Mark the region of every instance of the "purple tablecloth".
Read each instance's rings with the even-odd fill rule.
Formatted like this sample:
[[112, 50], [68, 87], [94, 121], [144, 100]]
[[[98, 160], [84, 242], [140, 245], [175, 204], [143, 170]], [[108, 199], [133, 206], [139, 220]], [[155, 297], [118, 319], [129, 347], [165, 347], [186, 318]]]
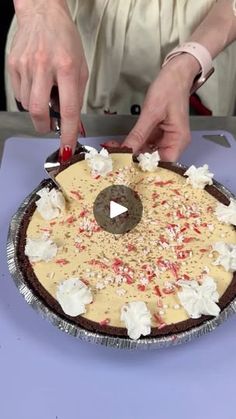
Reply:
[[[56, 148], [56, 140], [24, 139], [9, 139], [6, 145], [2, 164], [0, 181], [1, 191], [0, 218], [0, 387], [0, 419], [7, 419], [158, 419], [196, 419], [217, 418], [235, 419], [236, 341], [236, 316], [230, 319], [211, 334], [204, 336], [185, 345], [162, 350], [142, 351], [119, 351], [105, 347], [92, 345], [78, 340], [59, 331], [41, 317], [29, 307], [20, 295], [9, 274], [6, 259], [6, 240], [8, 227], [11, 217], [25, 196], [45, 177], [42, 167], [42, 163], [47, 155]], [[211, 168], [216, 174], [216, 178], [224, 182], [236, 193], [235, 167], [236, 155], [233, 140], [230, 149], [196, 139], [192, 147], [183, 157], [183, 161], [198, 164], [209, 162]]]

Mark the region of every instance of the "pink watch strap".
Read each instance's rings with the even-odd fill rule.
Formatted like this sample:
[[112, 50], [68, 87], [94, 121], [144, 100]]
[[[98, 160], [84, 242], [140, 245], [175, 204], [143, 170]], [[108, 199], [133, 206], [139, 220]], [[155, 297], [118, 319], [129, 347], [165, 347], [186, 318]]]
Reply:
[[177, 47], [170, 52], [166, 57], [163, 63], [162, 67], [166, 65], [171, 59], [183, 53], [188, 53], [195, 57], [199, 63], [201, 67], [201, 71], [199, 74], [199, 76], [194, 84], [194, 91], [201, 86], [214, 71], [212, 60], [211, 56], [209, 52], [205, 47], [200, 44], [196, 42], [187, 42]]

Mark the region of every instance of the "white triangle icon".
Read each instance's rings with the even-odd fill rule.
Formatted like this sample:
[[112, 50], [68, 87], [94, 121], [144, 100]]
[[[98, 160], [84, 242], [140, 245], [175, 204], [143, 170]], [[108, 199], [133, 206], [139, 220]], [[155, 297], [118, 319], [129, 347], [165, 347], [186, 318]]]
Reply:
[[111, 219], [116, 217], [128, 211], [129, 210], [125, 207], [113, 201], [110, 201], [110, 217]]

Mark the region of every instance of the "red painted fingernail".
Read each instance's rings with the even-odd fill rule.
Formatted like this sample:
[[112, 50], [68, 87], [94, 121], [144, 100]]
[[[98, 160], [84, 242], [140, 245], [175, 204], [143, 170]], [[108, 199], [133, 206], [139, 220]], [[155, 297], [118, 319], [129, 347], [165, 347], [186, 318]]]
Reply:
[[83, 136], [81, 137], [86, 137], [86, 133], [82, 122], [81, 121], [80, 134]]
[[101, 143], [100, 146], [103, 147], [107, 147], [107, 144], [105, 143]]
[[69, 161], [71, 159], [72, 155], [72, 150], [71, 146], [67, 145], [60, 149], [60, 156], [59, 154], [60, 163], [65, 163]]

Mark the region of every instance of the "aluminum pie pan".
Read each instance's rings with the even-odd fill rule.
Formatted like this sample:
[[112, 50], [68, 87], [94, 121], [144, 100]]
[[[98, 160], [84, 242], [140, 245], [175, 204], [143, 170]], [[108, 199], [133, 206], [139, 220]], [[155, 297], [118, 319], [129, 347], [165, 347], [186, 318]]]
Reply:
[[[84, 328], [64, 319], [45, 304], [42, 298], [38, 297], [34, 291], [25, 280], [17, 259], [17, 251], [19, 239], [21, 222], [31, 204], [36, 201], [36, 194], [42, 187], [49, 186], [54, 186], [52, 181], [49, 179], [43, 181], [25, 198], [12, 218], [9, 227], [7, 242], [7, 262], [10, 273], [20, 293], [28, 304], [44, 318], [51, 322], [54, 326], [68, 334], [85, 341], [92, 343], [120, 349], [151, 349], [164, 348], [189, 342], [193, 339], [201, 336], [212, 331], [232, 315], [236, 312], [236, 297], [220, 312], [218, 316], [206, 321], [200, 325], [192, 328], [186, 331], [159, 337], [150, 337], [134, 340], [127, 338], [116, 337], [89, 331]], [[229, 199], [236, 199], [235, 195], [231, 193], [228, 189], [218, 182], [214, 180], [213, 185]], [[178, 167], [184, 169], [188, 168], [183, 165], [178, 163], [172, 166]]]

